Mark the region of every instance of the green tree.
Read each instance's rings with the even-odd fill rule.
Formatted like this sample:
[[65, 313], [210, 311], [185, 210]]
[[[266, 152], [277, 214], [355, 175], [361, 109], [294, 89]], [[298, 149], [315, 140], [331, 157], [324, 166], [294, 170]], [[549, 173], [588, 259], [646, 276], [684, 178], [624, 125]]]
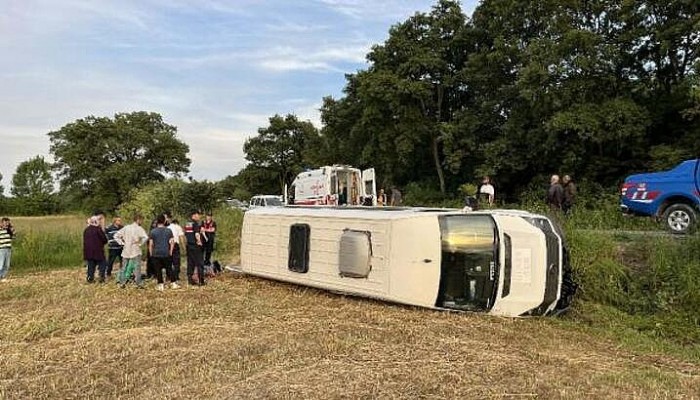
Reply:
[[268, 127], [258, 129], [258, 136], [247, 139], [244, 145], [245, 158], [251, 162], [255, 169], [263, 168], [274, 174], [279, 192], [283, 191], [285, 184], [289, 184], [293, 179], [303, 168], [307, 161], [304, 156], [305, 152], [319, 142], [318, 130], [308, 121], [299, 121], [296, 116], [290, 114], [284, 117], [277, 115], [270, 118]]
[[87, 206], [98, 206], [113, 210], [122, 202], [129, 191], [150, 183], [163, 181], [169, 176], [177, 176], [188, 172], [191, 160], [187, 157], [189, 147], [176, 137], [176, 127], [165, 123], [159, 114], [145, 112], [117, 113], [114, 118], [89, 116], [68, 124], [56, 131], [48, 133], [51, 144], [50, 150], [56, 161], [55, 165], [61, 180], [61, 188], [63, 192], [77, 193], [81, 201]]
[[680, 159], [697, 155], [700, 121], [698, 117], [697, 78], [700, 65], [700, 2], [683, 0], [603, 0], [579, 1], [482, 0], [470, 20], [462, 13], [457, 1], [438, 0], [430, 13], [418, 13], [390, 29], [388, 39], [368, 53], [370, 68], [348, 76], [342, 99], [325, 98], [322, 109], [324, 154], [332, 161], [375, 166], [383, 180], [398, 184], [436, 182], [443, 194], [484, 174], [494, 176], [502, 199], [530, 187], [531, 181], [555, 172], [573, 174], [576, 178], [610, 186], [632, 171], [672, 164]]
[[19, 164], [13, 177], [11, 191], [16, 200], [17, 213], [28, 215], [40, 215], [49, 214], [55, 211], [56, 205], [54, 194], [54, 183], [51, 174], [51, 165], [40, 155]]
[[[192, 180], [183, 188], [182, 199], [182, 205], [188, 214], [192, 210], [197, 209], [203, 212], [212, 211], [225, 200], [219, 188], [215, 183], [207, 181], [200, 181]], [[183, 210], [183, 215], [186, 215]]]
[[[367, 57], [371, 64], [370, 68], [349, 79], [350, 93], [356, 94], [359, 101], [340, 101], [352, 107], [361, 104], [362, 109], [353, 127], [342, 128], [362, 139], [355, 141], [362, 143], [362, 160], [378, 168], [381, 175], [388, 176], [388, 181], [398, 180], [395, 171], [407, 170], [416, 171], [432, 170], [442, 193], [446, 191], [446, 170], [453, 173], [459, 171], [466, 149], [455, 131], [457, 117], [463, 108], [469, 104], [469, 92], [460, 73], [471, 49], [468, 39], [466, 18], [456, 0], [439, 0], [428, 14], [418, 13], [390, 29], [389, 37], [383, 44], [375, 46]], [[328, 131], [338, 131], [338, 127], [331, 126]], [[329, 120], [333, 117], [326, 114], [325, 119]]]
[[[476, 161], [478, 170], [495, 174], [502, 185], [512, 190], [525, 185], [535, 176], [556, 172], [568, 173], [607, 185], [613, 184], [630, 171], [649, 167], [651, 158], [674, 154], [681, 137], [687, 137], [690, 127], [680, 123], [680, 111], [690, 106], [686, 67], [665, 77], [666, 61], [693, 54], [689, 46], [667, 46], [660, 42], [649, 47], [649, 39], [661, 36], [670, 43], [698, 43], [686, 26], [697, 23], [697, 7], [688, 2], [668, 2], [671, 12], [658, 13], [664, 9], [657, 1], [627, 2], [619, 0], [565, 1], [490, 0], [481, 3], [472, 17], [472, 34], [478, 42], [477, 51], [470, 55], [465, 74], [475, 100], [470, 109], [485, 126], [478, 138], [484, 158]], [[650, 49], [665, 52], [661, 57], [650, 56]], [[651, 25], [667, 26], [662, 29]]]

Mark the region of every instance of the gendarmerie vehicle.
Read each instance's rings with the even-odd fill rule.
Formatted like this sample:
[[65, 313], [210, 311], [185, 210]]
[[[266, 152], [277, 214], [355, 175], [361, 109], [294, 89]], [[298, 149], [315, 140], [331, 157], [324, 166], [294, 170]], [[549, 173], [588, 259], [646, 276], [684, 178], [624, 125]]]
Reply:
[[241, 271], [247, 274], [350, 294], [423, 307], [480, 312], [506, 316], [545, 315], [558, 313], [568, 308], [577, 286], [571, 281], [565, 242], [556, 226], [545, 216], [510, 210], [464, 213], [458, 210], [444, 209], [288, 206], [276, 208], [260, 208], [247, 212], [244, 217], [241, 242]]

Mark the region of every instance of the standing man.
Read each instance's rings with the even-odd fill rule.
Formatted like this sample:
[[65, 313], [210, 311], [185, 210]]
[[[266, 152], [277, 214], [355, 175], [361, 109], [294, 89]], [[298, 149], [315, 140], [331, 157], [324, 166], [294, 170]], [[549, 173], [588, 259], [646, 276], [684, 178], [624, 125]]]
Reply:
[[480, 187], [478, 193], [479, 198], [484, 201], [486, 201], [489, 206], [493, 206], [495, 198], [495, 190], [490, 180], [490, 176], [484, 176]]
[[123, 248], [114, 238], [116, 232], [123, 228], [122, 219], [118, 216], [113, 218], [113, 222], [105, 230], [108, 241], [108, 257], [106, 271], [107, 278], [111, 277], [113, 266], [116, 260], [119, 259], [119, 263], [120, 269], [123, 268], [123, 259], [121, 255]]
[[9, 281], [6, 277], [9, 271], [11, 259], [11, 252], [12, 242], [15, 232], [13, 227], [9, 218], [3, 217], [0, 221], [0, 282], [4, 283]]
[[569, 175], [565, 175], [562, 180], [564, 185], [563, 186], [563, 199], [562, 208], [565, 214], [570, 214], [571, 210], [575, 203], [577, 192], [576, 186]]
[[146, 243], [148, 235], [142, 227], [143, 219], [143, 215], [136, 213], [133, 218], [133, 222], [122, 229], [115, 233], [114, 237], [123, 248], [121, 255], [123, 260], [124, 266], [120, 271], [119, 276], [119, 281], [122, 288], [126, 287], [126, 282], [133, 273], [137, 287], [143, 288], [141, 277], [141, 271], [142, 245]]
[[172, 257], [174, 245], [173, 235], [172, 231], [165, 226], [165, 215], [161, 214], [156, 218], [156, 228], [150, 231], [149, 242], [149, 251], [152, 257], [157, 281], [157, 290], [162, 291], [164, 290], [163, 268], [166, 270], [166, 274], [171, 282], [171, 287], [174, 289], [180, 288], [178, 284], [174, 282], [172, 274]]
[[561, 211], [564, 198], [564, 194], [563, 189], [560, 183], [560, 179], [558, 175], [552, 175], [550, 179], [550, 186], [547, 192], [546, 202], [549, 206], [551, 211], [556, 212]]
[[395, 186], [392, 186], [391, 193], [391, 201], [390, 205], [393, 206], [401, 206], [402, 200], [402, 194], [399, 189]]
[[211, 265], [211, 256], [213, 252], [214, 248], [215, 239], [217, 226], [213, 218], [212, 212], [207, 212], [202, 228], [205, 237], [204, 248], [204, 265]]
[[[205, 284], [204, 277], [202, 247], [203, 243], [202, 241], [200, 221], [200, 214], [198, 210], [193, 210], [184, 228], [187, 245], [187, 270], [188, 284], [201, 286]], [[193, 280], [193, 276], [196, 268], [198, 276], [198, 284]]]
[[172, 282], [178, 282], [179, 280], [181, 265], [181, 249], [185, 249], [185, 236], [184, 232], [177, 219], [173, 219], [167, 227], [173, 232], [174, 246], [172, 254]]
[[86, 279], [88, 283], [93, 283], [95, 273], [97, 268], [99, 272], [99, 283], [105, 283], [106, 261], [104, 251], [104, 246], [108, 241], [103, 228], [104, 222], [104, 218], [102, 212], [96, 212], [88, 221], [88, 226], [85, 228], [83, 238], [83, 255], [87, 265], [87, 274]]

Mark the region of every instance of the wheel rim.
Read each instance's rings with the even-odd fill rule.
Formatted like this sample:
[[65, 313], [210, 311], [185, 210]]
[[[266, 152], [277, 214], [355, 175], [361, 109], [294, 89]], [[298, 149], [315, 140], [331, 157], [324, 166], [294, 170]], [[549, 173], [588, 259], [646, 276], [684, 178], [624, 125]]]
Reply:
[[668, 219], [668, 224], [671, 229], [675, 231], [683, 231], [689, 228], [690, 222], [690, 216], [687, 212], [676, 210], [669, 214]]

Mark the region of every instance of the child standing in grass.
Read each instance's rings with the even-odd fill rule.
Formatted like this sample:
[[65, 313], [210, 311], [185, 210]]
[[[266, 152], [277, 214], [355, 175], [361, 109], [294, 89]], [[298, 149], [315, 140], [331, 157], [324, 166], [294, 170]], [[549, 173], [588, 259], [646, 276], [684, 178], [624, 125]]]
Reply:
[[12, 242], [14, 235], [14, 231], [10, 219], [4, 216], [0, 221], [0, 282], [6, 282], [8, 281], [6, 277], [10, 267]]
[[119, 281], [122, 288], [126, 287], [126, 282], [133, 273], [137, 287], [143, 288], [141, 277], [141, 269], [140, 265], [142, 254], [141, 246], [148, 240], [148, 236], [146, 232], [141, 226], [143, 222], [143, 216], [139, 214], [135, 214], [132, 223], [118, 231], [114, 235], [114, 239], [123, 246], [122, 257], [124, 265], [119, 274]]

